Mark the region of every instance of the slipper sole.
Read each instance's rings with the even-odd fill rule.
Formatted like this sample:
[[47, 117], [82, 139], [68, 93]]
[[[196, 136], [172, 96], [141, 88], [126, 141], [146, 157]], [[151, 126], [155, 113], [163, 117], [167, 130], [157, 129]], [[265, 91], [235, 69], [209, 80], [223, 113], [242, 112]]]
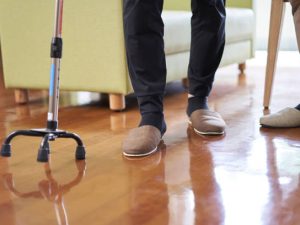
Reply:
[[158, 150], [158, 146], [156, 146], [155, 149], [154, 149], [149, 152], [141, 154], [132, 154], [124, 152], [123, 153], [124, 156], [129, 157], [144, 157], [154, 153]]
[[189, 125], [193, 128], [194, 132], [199, 135], [213, 135], [211, 136], [218, 135], [222, 135], [226, 132], [225, 131], [219, 132], [214, 132], [200, 131], [195, 128], [192, 126], [192, 122], [190, 121], [188, 121]]

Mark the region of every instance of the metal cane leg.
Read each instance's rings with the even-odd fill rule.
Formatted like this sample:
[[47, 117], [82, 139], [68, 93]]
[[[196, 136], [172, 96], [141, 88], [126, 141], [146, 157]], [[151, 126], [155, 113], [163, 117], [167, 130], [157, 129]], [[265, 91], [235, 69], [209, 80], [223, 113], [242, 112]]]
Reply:
[[77, 160], [81, 160], [85, 159], [85, 148], [82, 141], [78, 135], [73, 133], [63, 133], [58, 135], [59, 138], [69, 138], [73, 139], [77, 142], [77, 146], [76, 150], [75, 157]]
[[48, 155], [50, 151], [49, 150], [49, 136], [51, 135], [47, 134], [43, 137], [43, 138], [40, 145], [38, 152], [37, 161], [40, 162], [48, 162]]
[[40, 137], [44, 135], [40, 133], [28, 130], [20, 130], [12, 133], [6, 138], [2, 146], [1, 152], [1, 156], [6, 157], [10, 157], [11, 155], [11, 147], [10, 143], [14, 137], [15, 138], [17, 136], [35, 136]]

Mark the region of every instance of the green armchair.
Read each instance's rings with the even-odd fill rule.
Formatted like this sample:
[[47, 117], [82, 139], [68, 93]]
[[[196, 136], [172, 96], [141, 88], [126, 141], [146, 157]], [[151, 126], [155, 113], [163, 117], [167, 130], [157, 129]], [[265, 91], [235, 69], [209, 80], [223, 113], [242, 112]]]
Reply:
[[[85, 1], [74, 0], [72, 1], [65, 1], [64, 10], [63, 37], [64, 43], [60, 85], [61, 90], [78, 91], [86, 91], [104, 93], [109, 93], [110, 108], [114, 110], [120, 110], [125, 108], [125, 95], [133, 91], [128, 76], [123, 34], [122, 11], [122, 1], [93, 0]], [[53, 28], [54, 2], [50, 1], [28, 0], [24, 1], [16, 0], [0, 0], [0, 42], [5, 83], [5, 87], [15, 89], [18, 97], [17, 101], [26, 101], [26, 90], [31, 89], [48, 89], [50, 61], [49, 51]], [[189, 8], [190, 0], [165, 0], [165, 9], [163, 15], [166, 30], [165, 35], [167, 65], [168, 69], [167, 82], [186, 78], [187, 67], [189, 54], [189, 21], [190, 15]], [[228, 36], [221, 66], [236, 63], [240, 65], [240, 70], [244, 69], [245, 61], [254, 56], [254, 18], [253, 1], [249, 0], [242, 1], [238, 0], [230, 0], [228, 4], [228, 13], [226, 31]], [[182, 27], [187, 31], [181, 43], [174, 43], [170, 38]], [[177, 25], [172, 19], [175, 13], [177, 18], [182, 18], [181, 23]]]

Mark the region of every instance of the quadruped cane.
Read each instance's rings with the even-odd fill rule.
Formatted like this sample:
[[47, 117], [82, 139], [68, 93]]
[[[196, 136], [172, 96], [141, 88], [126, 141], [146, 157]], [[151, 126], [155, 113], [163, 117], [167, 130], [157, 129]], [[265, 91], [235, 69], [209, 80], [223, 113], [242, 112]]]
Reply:
[[63, 4], [63, 0], [56, 0], [55, 7], [54, 34], [51, 43], [51, 69], [50, 73], [49, 96], [49, 105], [47, 123], [47, 128], [43, 129], [18, 130], [8, 135], [5, 140], [2, 146], [1, 153], [3, 157], [11, 157], [11, 147], [10, 143], [14, 137], [22, 135], [22, 136], [26, 136], [43, 137], [38, 151], [37, 161], [42, 162], [48, 162], [48, 155], [50, 151], [49, 141], [53, 141], [58, 138], [64, 138], [73, 139], [77, 142], [77, 146], [75, 154], [75, 158], [78, 160], [82, 160], [85, 159], [85, 148], [82, 141], [78, 135], [76, 134], [61, 130], [58, 130], [58, 119], [59, 97], [59, 86], [60, 64], [61, 59], [62, 55], [62, 36], [61, 38], [62, 30]]

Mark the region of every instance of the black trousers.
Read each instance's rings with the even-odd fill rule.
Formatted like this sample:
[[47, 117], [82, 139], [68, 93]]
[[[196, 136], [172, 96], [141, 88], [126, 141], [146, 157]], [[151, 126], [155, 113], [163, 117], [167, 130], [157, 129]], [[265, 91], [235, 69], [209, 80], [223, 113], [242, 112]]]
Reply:
[[[124, 0], [124, 8], [123, 12], [125, 40], [128, 65], [130, 76], [134, 91], [138, 99], [141, 112], [162, 112], [163, 108], [162, 103], [162, 99], [164, 94], [166, 81], [166, 65], [164, 49], [164, 25], [161, 16], [163, 5], [163, 0]], [[191, 0], [192, 15], [191, 22], [192, 34], [190, 56], [188, 71], [189, 87], [189, 94], [200, 97], [207, 97], [211, 90], [214, 79], [215, 73], [219, 65], [223, 52], [225, 41], [225, 20], [226, 16], [225, 7], [225, 0]]]

